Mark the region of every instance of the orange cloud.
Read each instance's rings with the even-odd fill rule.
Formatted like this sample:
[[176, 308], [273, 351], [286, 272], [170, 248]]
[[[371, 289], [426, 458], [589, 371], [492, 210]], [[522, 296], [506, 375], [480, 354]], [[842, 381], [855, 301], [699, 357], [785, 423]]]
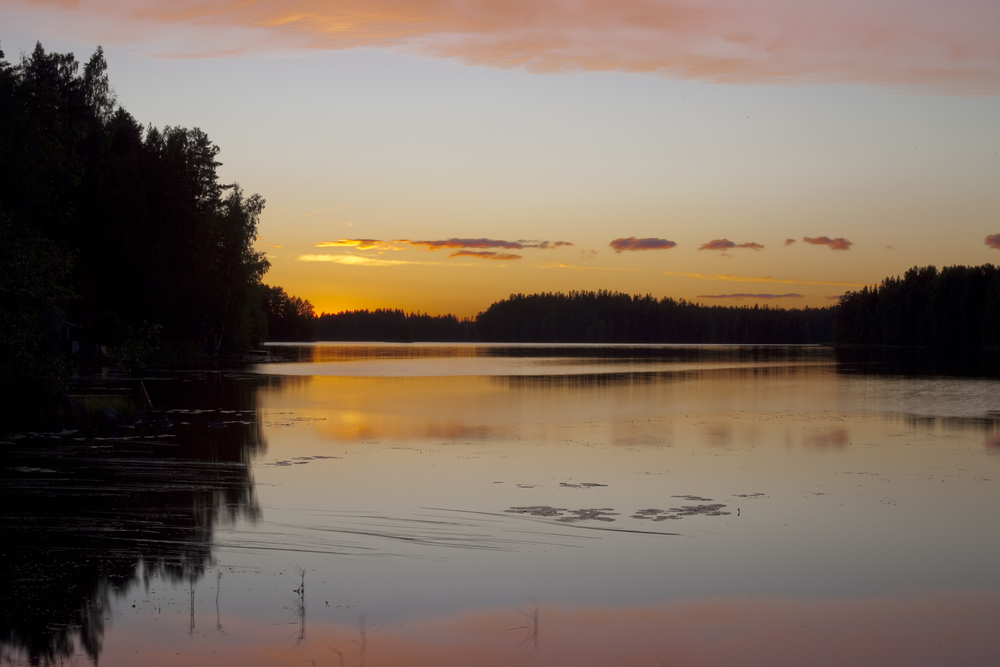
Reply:
[[1000, 234], [995, 234], [989, 235], [985, 238], [985, 244], [990, 247], [996, 249], [1000, 250]]
[[380, 267], [410, 265], [439, 265], [442, 263], [436, 262], [408, 261], [404, 260], [385, 260], [353, 255], [341, 255], [320, 254], [316, 255], [300, 255], [297, 261], [304, 262], [316, 262], [333, 263], [354, 266], [363, 266]]
[[618, 253], [625, 251], [654, 250], [661, 249], [669, 249], [677, 246], [676, 242], [664, 239], [654, 238], [643, 238], [630, 237], [626, 238], [620, 238], [613, 240], [608, 244]]
[[348, 247], [362, 250], [371, 249], [397, 249], [391, 244], [383, 241], [372, 239], [340, 239], [336, 241], [325, 241], [316, 243], [315, 247], [319, 248], [332, 247]]
[[[521, 259], [519, 255], [499, 253], [487, 250], [492, 248], [507, 249], [552, 249], [564, 246], [572, 246], [572, 242], [560, 241], [537, 241], [529, 240], [509, 241], [483, 238], [473, 239], [452, 238], [444, 240], [420, 240], [416, 241], [401, 239], [389, 241], [374, 239], [341, 239], [334, 241], [323, 241], [313, 244], [318, 248], [350, 248], [360, 250], [400, 250], [406, 246], [427, 248], [431, 250], [448, 249], [458, 249], [449, 257], [464, 256], [472, 256], [488, 259]], [[302, 257], [318, 258], [347, 257], [338, 255], [310, 255]], [[305, 261], [335, 261], [346, 263], [341, 260], [321, 259], [306, 259]], [[472, 252], [478, 248], [479, 252]]]
[[826, 236], [821, 236], [819, 237], [804, 237], [803, 240], [807, 243], [818, 245], [827, 245], [833, 250], [848, 250], [853, 244], [852, 242], [842, 237], [832, 239]]
[[[123, 43], [139, 27], [179, 26], [192, 29], [232, 29], [233, 36], [214, 31], [213, 55], [299, 48], [311, 49], [386, 48], [458, 60], [468, 64], [507, 68], [521, 67], [538, 72], [615, 70], [659, 74], [674, 78], [757, 84], [790, 83], [849, 83], [923, 86], [950, 93], [991, 95], [1000, 91], [1000, 40], [996, 40], [996, 26], [1000, 24], [1000, 4], [987, 0], [958, 0], [916, 3], [909, 0], [875, 0], [843, 2], [802, 2], [798, 0], [698, 0], [579, 0], [560, 2], [533, 0], [337, 0], [258, 0], [254, 2], [153, 0], [92, 0], [88, 2], [47, 2], [77, 16], [91, 14], [103, 21], [102, 38], [107, 39], [110, 24], [117, 25]], [[189, 54], [178, 48], [162, 55], [179, 57], [203, 54], [201, 45]]]
[[756, 250], [764, 249], [763, 245], [753, 242], [738, 244], [727, 239], [716, 239], [702, 245], [698, 250], [725, 250], [737, 248], [746, 248]]

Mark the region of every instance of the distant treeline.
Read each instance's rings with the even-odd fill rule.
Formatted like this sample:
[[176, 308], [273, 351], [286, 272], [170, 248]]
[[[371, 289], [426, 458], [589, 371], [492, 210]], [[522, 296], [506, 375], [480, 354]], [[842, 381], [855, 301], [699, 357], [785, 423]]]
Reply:
[[480, 340], [502, 342], [582, 342], [781, 344], [830, 342], [836, 307], [784, 309], [755, 306], [726, 307], [722, 306], [705, 306], [671, 298], [657, 299], [651, 296], [635, 296], [609, 291], [592, 292], [548, 293], [530, 295], [516, 294], [493, 304], [476, 318], [476, 330]]
[[253, 245], [264, 199], [218, 180], [218, 149], [201, 129], [143, 126], [117, 103], [100, 47], [82, 67], [72, 54], [46, 53], [41, 45], [12, 65], [0, 50], [0, 328], [1, 403], [60, 385], [66, 357], [100, 355], [127, 369], [156, 354], [186, 360], [238, 353], [267, 339], [269, 319], [279, 325], [287, 311], [312, 313], [309, 305], [261, 283], [270, 263]]
[[791, 310], [754, 306], [734, 307], [704, 306], [670, 298], [657, 299], [651, 296], [635, 296], [607, 291], [592, 292], [550, 293], [530, 295], [516, 294], [493, 304], [473, 320], [460, 320], [453, 316], [408, 315], [399, 310], [356, 311], [321, 315], [317, 321], [315, 340], [376, 340], [601, 343], [706, 343], [787, 344], [827, 342], [831, 341], [835, 307], [795, 309]]
[[406, 312], [396, 309], [377, 309], [373, 311], [363, 310], [347, 311], [335, 314], [322, 313], [316, 320], [313, 340], [338, 341], [381, 341], [468, 342], [477, 340], [474, 321], [457, 319], [454, 315], [434, 316]]
[[1000, 269], [991, 265], [975, 267], [913, 268], [902, 278], [886, 278], [881, 285], [846, 294], [835, 307], [787, 309], [753, 306], [708, 306], [670, 298], [630, 295], [609, 291], [532, 294], [515, 294], [496, 302], [472, 320], [460, 320], [452, 315], [438, 316], [407, 314], [400, 310], [361, 310], [319, 316], [312, 340], [365, 340], [602, 343], [810, 344], [831, 342], [843, 346], [931, 346], [949, 350], [1000, 344]]
[[842, 298], [835, 326], [835, 342], [839, 345], [930, 346], [949, 349], [973, 348], [985, 345], [1000, 345], [1000, 268], [988, 264], [974, 267], [958, 266], [946, 267], [939, 271], [933, 266], [912, 268], [901, 278], [887, 278], [878, 286], [849, 293]]

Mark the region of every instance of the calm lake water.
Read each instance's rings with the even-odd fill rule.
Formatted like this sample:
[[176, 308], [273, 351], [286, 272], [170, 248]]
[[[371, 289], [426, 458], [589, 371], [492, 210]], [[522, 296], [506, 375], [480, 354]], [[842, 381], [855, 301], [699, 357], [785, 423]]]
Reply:
[[142, 381], [157, 412], [149, 423], [99, 433], [24, 434], [0, 442], [4, 510], [0, 549], [0, 664], [462, 666], [995, 665], [1000, 661], [1000, 384], [991, 376], [894, 373], [879, 364], [838, 362], [829, 349], [630, 346], [542, 346], [320, 344], [271, 348], [286, 360], [228, 372], [154, 373]]

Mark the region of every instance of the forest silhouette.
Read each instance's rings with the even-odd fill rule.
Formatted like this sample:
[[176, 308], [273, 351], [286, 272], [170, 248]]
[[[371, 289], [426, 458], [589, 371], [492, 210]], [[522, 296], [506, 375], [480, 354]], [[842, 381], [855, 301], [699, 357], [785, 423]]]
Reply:
[[37, 397], [58, 391], [65, 377], [67, 356], [104, 358], [125, 370], [133, 370], [155, 354], [158, 360], [197, 363], [207, 358], [233, 356], [267, 339], [269, 318], [278, 334], [289, 331], [288, 316], [312, 318], [311, 305], [261, 282], [270, 263], [253, 245], [264, 198], [246, 193], [236, 184], [221, 184], [217, 174], [219, 148], [198, 128], [144, 126], [117, 103], [100, 46], [82, 67], [72, 54], [48, 53], [39, 45], [12, 65], [0, 50], [0, 239], [0, 371], [4, 379], [0, 400], [6, 408], [31, 411], [38, 405]]
[[953, 349], [1000, 345], [1000, 268], [987, 264], [979, 267], [951, 266], [938, 271], [934, 266], [912, 268], [901, 277], [888, 277], [876, 286], [849, 293], [841, 299], [833, 338], [839, 345], [898, 346], [917, 346]]
[[356, 340], [525, 342], [544, 343], [658, 343], [803, 344], [831, 342], [836, 307], [791, 309], [750, 306], [733, 307], [707, 306], [669, 298], [657, 299], [649, 295], [641, 296], [608, 291], [581, 291], [568, 293], [515, 294], [494, 303], [471, 320], [460, 320], [452, 315], [437, 317], [388, 309], [351, 311], [334, 314], [323, 313], [316, 320], [314, 339], [335, 341]]

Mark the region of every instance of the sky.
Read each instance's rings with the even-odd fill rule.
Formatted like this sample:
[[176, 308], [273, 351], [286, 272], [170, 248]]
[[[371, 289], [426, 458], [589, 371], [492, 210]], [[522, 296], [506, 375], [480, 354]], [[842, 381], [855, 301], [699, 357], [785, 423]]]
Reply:
[[607, 290], [723, 305], [828, 306], [843, 294], [917, 266], [1000, 263], [1000, 2], [980, 0], [325, 0], [0, 0], [0, 46], [13, 63], [40, 41], [47, 52], [72, 52], [84, 63], [100, 44], [119, 103], [143, 124], [200, 127], [220, 148], [220, 178], [266, 198], [257, 245], [272, 263], [265, 281], [311, 302], [318, 312], [383, 308], [469, 317], [513, 293]]

